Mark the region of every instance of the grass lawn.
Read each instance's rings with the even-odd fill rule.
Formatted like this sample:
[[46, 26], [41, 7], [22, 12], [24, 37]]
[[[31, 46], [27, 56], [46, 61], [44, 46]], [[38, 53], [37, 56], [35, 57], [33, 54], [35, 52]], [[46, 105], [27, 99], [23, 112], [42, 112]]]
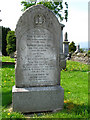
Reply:
[[[82, 118], [88, 118], [88, 65], [83, 64], [78, 62], [71, 61], [67, 61], [67, 65], [66, 69], [61, 71], [61, 85], [64, 89], [64, 109], [55, 113], [49, 113], [51, 112], [45, 113], [39, 113], [31, 115], [29, 113], [28, 115], [20, 113], [14, 112], [12, 112], [11, 107], [9, 110], [10, 105], [12, 102], [12, 86], [15, 85], [15, 72], [14, 65], [3, 65], [1, 69], [0, 67], [0, 71], [2, 71], [2, 84], [0, 84], [0, 88], [2, 88], [2, 118], [23, 118], [27, 117], [34, 118], [41, 118], [39, 119], [48, 118]], [[4, 57], [3, 60], [5, 63]], [[11, 60], [8, 61], [12, 61], [12, 58]]]
[[14, 58], [10, 58], [10, 56], [5, 56], [1, 57], [0, 55], [0, 61], [5, 62], [15, 62], [15, 59]]

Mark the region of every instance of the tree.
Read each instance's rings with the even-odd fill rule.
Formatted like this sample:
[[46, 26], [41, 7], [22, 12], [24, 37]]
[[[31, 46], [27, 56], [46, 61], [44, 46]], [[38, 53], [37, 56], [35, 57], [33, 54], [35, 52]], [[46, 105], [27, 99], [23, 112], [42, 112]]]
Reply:
[[[44, 2], [44, 1], [41, 1], [41, 2], [32, 2], [29, 0], [29, 2], [23, 1], [21, 3], [24, 6], [24, 9], [22, 11], [25, 11], [27, 8], [37, 4], [41, 4], [47, 7], [55, 13], [55, 15], [60, 18], [61, 22], [63, 19], [65, 19], [67, 23], [67, 19], [68, 19], [68, 5], [67, 2], [65, 2], [66, 9], [65, 10], [63, 10], [63, 4], [62, 4], [63, 2], [54, 2], [54, 0], [51, 1], [49, 2]], [[64, 13], [64, 16], [63, 16], [63, 13]], [[63, 11], [65, 11], [63, 12]]]
[[8, 54], [9, 55], [14, 52], [16, 51], [16, 40], [15, 31], [9, 31], [6, 38], [7, 42], [7, 45], [6, 50]]
[[90, 50], [88, 50], [87, 54], [90, 59]]
[[74, 42], [72, 41], [69, 45], [69, 52], [75, 52], [76, 51], [76, 47]]
[[8, 32], [12, 30], [9, 28], [2, 27], [2, 55], [7, 56], [6, 48], [7, 44], [6, 37]]
[[80, 53], [83, 53], [84, 52], [82, 48], [80, 48]]

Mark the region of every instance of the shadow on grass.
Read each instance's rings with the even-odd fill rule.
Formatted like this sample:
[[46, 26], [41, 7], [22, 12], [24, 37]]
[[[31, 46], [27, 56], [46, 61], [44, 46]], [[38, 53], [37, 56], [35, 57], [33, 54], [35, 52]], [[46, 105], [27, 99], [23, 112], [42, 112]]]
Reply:
[[15, 68], [15, 65], [14, 64], [10, 64], [8, 65], [7, 63], [6, 65], [2, 65], [2, 68]]
[[2, 89], [2, 106], [3, 106], [7, 107], [10, 103], [11, 105], [12, 99], [12, 90], [10, 89], [11, 90], [7, 90], [7, 87], [6, 89]]
[[68, 113], [72, 112], [71, 113], [73, 112], [77, 115], [81, 114], [85, 115], [87, 110], [88, 113], [88, 106], [84, 104], [75, 104], [72, 102], [67, 102], [69, 103], [64, 103], [64, 108], [67, 112]]
[[67, 68], [64, 70], [63, 71], [71, 72], [75, 71], [76, 72], [88, 72], [88, 68], [87, 70], [81, 70], [75, 69], [71, 70]]
[[74, 71], [79, 72], [77, 71], [84, 72], [88, 72], [88, 70], [71, 70]]
[[[2, 120], [68, 120], [70, 119], [66, 119], [54, 118], [2, 118]], [[70, 120], [72, 120], [71, 118]], [[77, 120], [78, 120], [78, 119], [77, 118]], [[79, 120], [80, 120], [80, 119], [79, 118]]]
[[[42, 120], [46, 118], [47, 120], [48, 118], [51, 119], [56, 118], [56, 120], [60, 119], [63, 120], [67, 120], [67, 118], [59, 118], [60, 116], [65, 115], [66, 117], [66, 114], [71, 117], [70, 115], [74, 116], [73, 115], [75, 116], [76, 114], [77, 116], [81, 115], [83, 117], [81, 119], [84, 120], [82, 119], [86, 120], [87, 117], [88, 119], [88, 106], [83, 104], [79, 105], [81, 104], [75, 104], [72, 102], [67, 102], [69, 103], [64, 103], [64, 109], [60, 111], [54, 112], [50, 111], [52, 112], [37, 112], [33, 113], [35, 112], [27, 113], [23, 114], [25, 115], [25, 117], [33, 117], [34, 116], [35, 117], [36, 115], [36, 119], [38, 119]], [[72, 118], [68, 118], [68, 120], [74, 120]], [[34, 120], [31, 118], [30, 118], [30, 120]], [[77, 120], [78, 120], [78, 118], [76, 118]], [[39, 118], [40, 117], [42, 118]], [[80, 117], [79, 119], [80, 120]]]

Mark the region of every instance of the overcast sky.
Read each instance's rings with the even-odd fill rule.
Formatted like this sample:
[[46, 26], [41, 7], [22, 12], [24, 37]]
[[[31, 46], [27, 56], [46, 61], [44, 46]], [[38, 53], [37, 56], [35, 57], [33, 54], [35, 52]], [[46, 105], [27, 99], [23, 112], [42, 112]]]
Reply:
[[[86, 0], [62, 0], [64, 1], [68, 1], [68, 8], [69, 6], [68, 13], [69, 15], [68, 22], [63, 21], [64, 25], [65, 23], [64, 33], [67, 32], [68, 32], [68, 39], [70, 42], [73, 41], [77, 44], [83, 42], [85, 44], [86, 41], [88, 46], [88, 2], [90, 1]], [[0, 3], [0, 8], [1, 10], [0, 15], [0, 19], [2, 19], [2, 22], [0, 22], [0, 26], [2, 26], [11, 28], [11, 30], [15, 30], [16, 25], [19, 18], [22, 14], [23, 12], [20, 10], [24, 7], [20, 5], [22, 0], [1, 0]]]

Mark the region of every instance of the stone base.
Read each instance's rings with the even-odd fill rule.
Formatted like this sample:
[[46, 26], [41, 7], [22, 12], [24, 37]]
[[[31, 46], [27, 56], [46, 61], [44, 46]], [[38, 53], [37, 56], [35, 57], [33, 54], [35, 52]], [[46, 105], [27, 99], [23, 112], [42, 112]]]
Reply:
[[44, 87], [38, 87], [22, 88], [17, 88], [14, 86], [13, 85], [12, 94], [13, 110], [14, 111], [26, 113], [31, 112], [35, 112], [50, 111], [54, 111], [60, 109], [64, 108], [63, 107], [64, 101], [64, 89], [60, 86]]

